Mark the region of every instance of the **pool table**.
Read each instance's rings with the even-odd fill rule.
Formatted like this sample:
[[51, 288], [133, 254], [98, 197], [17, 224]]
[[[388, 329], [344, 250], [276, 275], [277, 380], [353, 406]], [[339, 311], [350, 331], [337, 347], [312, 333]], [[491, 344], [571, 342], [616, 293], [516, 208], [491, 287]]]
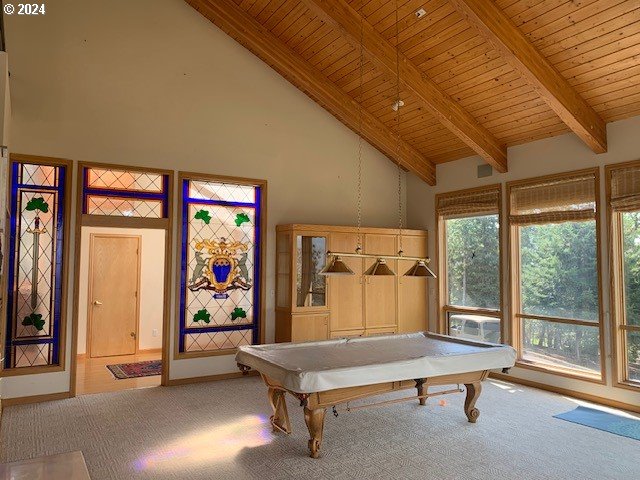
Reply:
[[[259, 372], [268, 389], [268, 395], [273, 411], [270, 421], [274, 431], [291, 432], [285, 396], [287, 392], [299, 400], [310, 435], [308, 446], [312, 458], [318, 458], [322, 439], [326, 407], [333, 407], [333, 413], [337, 414], [336, 406], [347, 403], [347, 411], [417, 399], [424, 406], [428, 397], [465, 391], [460, 388], [461, 383], [466, 389], [465, 412], [469, 422], [475, 423], [480, 413], [475, 404], [481, 392], [481, 383], [493, 369], [508, 369], [514, 365], [517, 352], [510, 346], [486, 343], [423, 332], [419, 333], [331, 340], [317, 342], [240, 346], [235, 358], [239, 368], [245, 373], [252, 369]], [[349, 406], [349, 402], [368, 397], [407, 389], [416, 389], [417, 394], [366, 405]], [[458, 384], [459, 388], [428, 393], [428, 386]]]

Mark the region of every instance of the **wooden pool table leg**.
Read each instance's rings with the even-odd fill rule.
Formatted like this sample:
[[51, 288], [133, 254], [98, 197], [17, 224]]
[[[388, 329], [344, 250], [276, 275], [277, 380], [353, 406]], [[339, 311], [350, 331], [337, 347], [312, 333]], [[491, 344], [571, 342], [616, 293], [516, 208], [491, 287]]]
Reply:
[[285, 397], [285, 391], [270, 387], [268, 389], [268, 397], [274, 413], [270, 419], [274, 431], [279, 430], [290, 435], [291, 429], [287, 408]]
[[310, 456], [313, 458], [319, 458], [319, 452], [322, 440], [325, 415], [327, 409], [323, 408], [311, 409], [306, 406], [304, 408], [304, 418], [309, 431], [310, 439], [308, 442], [308, 446], [310, 451]]
[[467, 416], [469, 422], [476, 423], [477, 419], [480, 415], [480, 411], [475, 407], [476, 402], [480, 395], [482, 389], [481, 382], [473, 382], [475, 383], [465, 384], [466, 390], [466, 397], [464, 406], [465, 412]]
[[[425, 381], [424, 379], [417, 379], [415, 380], [416, 384], [417, 394], [419, 397], [425, 395], [426, 392]], [[426, 398], [420, 398], [418, 403], [422, 406], [426, 406]]]

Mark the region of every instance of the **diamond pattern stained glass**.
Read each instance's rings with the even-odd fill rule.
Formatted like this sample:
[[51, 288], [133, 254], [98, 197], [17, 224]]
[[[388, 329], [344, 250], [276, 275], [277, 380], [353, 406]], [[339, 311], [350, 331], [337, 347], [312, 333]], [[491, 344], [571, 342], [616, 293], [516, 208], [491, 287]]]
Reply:
[[83, 213], [92, 215], [133, 217], [138, 218], [168, 218], [169, 177], [167, 174], [129, 170], [124, 170], [88, 167], [84, 167], [83, 174]]
[[253, 343], [256, 336], [258, 320], [256, 316], [258, 310], [259, 272], [257, 263], [259, 258], [259, 188], [251, 186], [199, 181], [185, 180], [183, 204], [183, 228], [184, 232], [182, 270], [185, 274], [181, 287], [180, 352], [211, 351], [236, 348], [240, 345]]
[[189, 189], [189, 197], [195, 199], [214, 200], [230, 202], [255, 203], [256, 197], [255, 187], [251, 186], [211, 182], [191, 181]]
[[28, 164], [21, 164], [21, 183], [26, 185], [45, 186], [49, 187], [56, 186], [57, 182], [56, 167], [52, 166]]
[[47, 344], [35, 344], [33, 345], [19, 345], [14, 348], [15, 368], [35, 366], [43, 366], [51, 364], [51, 345]]
[[59, 335], [62, 297], [62, 261], [64, 212], [62, 212], [66, 173], [66, 167], [62, 166], [13, 163], [11, 179], [11, 231], [9, 247], [9, 270], [7, 332], [5, 351], [5, 368], [17, 368], [58, 364]]
[[201, 333], [185, 335], [185, 349], [187, 352], [212, 351], [237, 348], [239, 346], [252, 344], [252, 329], [246, 330], [239, 330]]
[[152, 200], [124, 199], [111, 196], [106, 197], [87, 195], [86, 206], [86, 214], [114, 216], [119, 216], [149, 218], [162, 218], [163, 214], [163, 206], [162, 201]]
[[92, 168], [87, 168], [87, 187], [101, 189], [110, 189], [131, 191], [152, 192], [159, 193], [163, 191], [163, 182], [162, 175], [149, 172], [123, 171], [124, 170]]

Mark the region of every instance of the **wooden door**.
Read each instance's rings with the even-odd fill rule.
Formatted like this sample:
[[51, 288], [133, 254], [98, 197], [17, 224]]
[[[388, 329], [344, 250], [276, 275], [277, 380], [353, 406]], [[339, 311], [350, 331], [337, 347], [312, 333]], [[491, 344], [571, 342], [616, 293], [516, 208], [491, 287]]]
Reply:
[[329, 314], [303, 315], [296, 315], [298, 314], [292, 316], [291, 333], [291, 342], [300, 342], [326, 340], [329, 336], [329, 329], [328, 325], [329, 319]]
[[[382, 327], [393, 327], [397, 326], [396, 311], [396, 276], [365, 276], [365, 324], [367, 329]], [[364, 249], [366, 254], [374, 254], [397, 255], [396, 235], [366, 234]], [[397, 273], [397, 261], [386, 260], [390, 269]], [[365, 270], [369, 268], [376, 260], [366, 258], [364, 264]]]
[[90, 357], [100, 357], [133, 354], [136, 352], [139, 308], [140, 237], [134, 236], [106, 235], [92, 234], [89, 259], [88, 326], [88, 351]]
[[[398, 287], [398, 333], [403, 333], [423, 331], [428, 330], [428, 277], [403, 277], [404, 273], [414, 265], [413, 261], [401, 260], [397, 271]], [[402, 248], [405, 256], [427, 257], [427, 236], [402, 236]]]
[[[354, 271], [355, 275], [337, 276], [329, 276], [329, 307], [331, 314], [331, 331], [339, 331], [364, 329], [363, 304], [363, 263], [362, 259], [345, 257], [341, 259]], [[349, 252], [355, 251], [357, 240], [357, 233], [331, 233], [330, 240], [330, 251]]]

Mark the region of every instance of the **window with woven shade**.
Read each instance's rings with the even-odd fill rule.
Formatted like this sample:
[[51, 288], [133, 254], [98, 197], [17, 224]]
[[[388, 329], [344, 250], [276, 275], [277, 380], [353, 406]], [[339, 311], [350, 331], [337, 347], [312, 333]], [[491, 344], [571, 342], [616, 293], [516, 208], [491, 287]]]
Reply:
[[501, 267], [500, 229], [501, 219], [501, 185], [494, 185], [483, 188], [459, 191], [436, 195], [436, 211], [439, 229], [438, 241], [440, 290], [440, 330], [454, 336], [499, 343], [502, 339], [502, 293], [500, 277]]
[[617, 384], [636, 388], [640, 388], [640, 162], [634, 162], [630, 164], [612, 165], [606, 168], [608, 188], [608, 202], [611, 226], [610, 230], [612, 291], [611, 296], [611, 310], [613, 322], [614, 353]]
[[513, 341], [518, 350], [520, 365], [602, 382], [601, 330], [597, 200], [598, 194], [598, 170], [593, 169], [509, 183], [507, 187], [509, 208], [512, 316]]

